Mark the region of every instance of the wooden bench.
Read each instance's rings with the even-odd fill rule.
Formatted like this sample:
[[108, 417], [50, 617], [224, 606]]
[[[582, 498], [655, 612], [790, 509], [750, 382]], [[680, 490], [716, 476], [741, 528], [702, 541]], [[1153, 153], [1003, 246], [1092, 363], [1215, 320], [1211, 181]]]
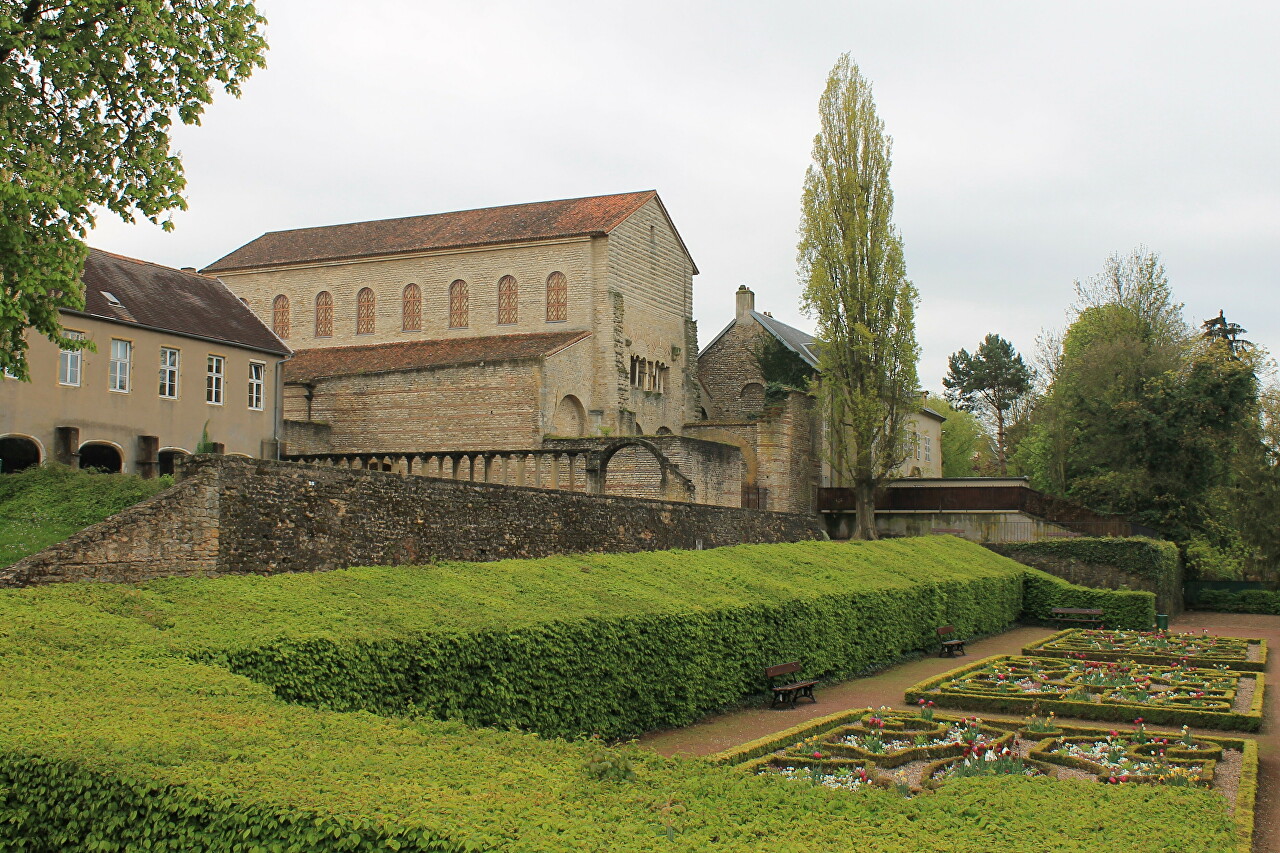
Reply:
[[1051, 612], [1051, 619], [1061, 624], [1086, 625], [1093, 627], [1103, 627], [1103, 611], [1099, 609], [1054, 607]]
[[800, 671], [802, 667], [799, 661], [795, 661], [765, 668], [765, 678], [769, 681], [773, 696], [772, 708], [780, 705], [794, 707], [799, 697], [807, 697], [816, 703], [816, 698], [813, 694], [813, 688], [818, 682], [814, 680], [799, 680], [779, 685], [774, 682], [781, 677], [784, 681], [789, 676]]
[[952, 638], [948, 638], [954, 633], [954, 627], [950, 625], [937, 628], [937, 634], [941, 643], [940, 653], [939, 657], [953, 657], [958, 654], [967, 656], [965, 649], [965, 640]]

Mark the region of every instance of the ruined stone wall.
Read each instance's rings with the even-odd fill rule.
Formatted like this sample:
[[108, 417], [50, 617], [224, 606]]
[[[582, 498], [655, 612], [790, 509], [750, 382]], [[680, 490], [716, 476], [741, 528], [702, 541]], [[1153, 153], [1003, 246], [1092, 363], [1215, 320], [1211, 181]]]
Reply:
[[219, 456], [196, 456], [186, 462], [184, 479], [175, 487], [0, 572], [0, 587], [82, 580], [133, 582], [164, 576], [328, 570], [365, 564], [412, 564], [434, 559], [491, 560], [581, 552], [626, 552], [819, 539], [825, 536], [816, 519], [794, 515], [663, 501], [582, 494]]
[[[205, 467], [176, 485], [12, 565], [0, 569], [0, 587], [17, 587], [65, 581], [89, 580], [121, 583], [136, 582], [159, 576], [198, 576], [216, 574], [220, 543], [218, 473]], [[251, 464], [250, 460], [233, 457], [213, 457], [231, 464]]]

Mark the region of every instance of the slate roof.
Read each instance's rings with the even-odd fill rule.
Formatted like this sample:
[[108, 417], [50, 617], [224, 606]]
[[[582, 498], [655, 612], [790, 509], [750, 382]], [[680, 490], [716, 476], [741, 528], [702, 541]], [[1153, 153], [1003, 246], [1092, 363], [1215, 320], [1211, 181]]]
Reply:
[[655, 190], [496, 207], [382, 220], [269, 232], [207, 266], [205, 272], [235, 271], [293, 264], [392, 255], [447, 248], [462, 248], [560, 238], [607, 235], [646, 203], [658, 197]]
[[591, 335], [586, 331], [550, 332], [431, 340], [424, 340], [299, 350], [285, 365], [284, 377], [286, 382], [303, 383], [329, 377], [362, 375], [468, 364], [542, 358], [553, 354]]
[[[812, 368], [818, 369], [818, 350], [820, 345], [812, 335], [790, 326], [768, 315], [752, 310], [748, 315], [788, 348], [797, 354]], [[718, 340], [734, 326], [737, 320], [735, 319], [711, 341], [702, 351], [709, 350]], [[943, 415], [927, 407], [922, 407], [921, 412], [940, 421], [947, 420]]]
[[184, 271], [91, 248], [87, 257], [82, 278], [85, 289], [85, 308], [81, 311], [65, 311], [69, 314], [100, 318], [206, 340], [231, 343], [249, 349], [287, 356], [290, 351], [220, 280], [192, 272]]

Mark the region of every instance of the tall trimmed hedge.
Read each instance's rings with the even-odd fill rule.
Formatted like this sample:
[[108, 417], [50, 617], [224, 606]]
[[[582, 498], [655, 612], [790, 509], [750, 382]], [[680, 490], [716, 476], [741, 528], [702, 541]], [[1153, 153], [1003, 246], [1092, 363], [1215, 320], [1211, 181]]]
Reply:
[[1052, 620], [1051, 609], [1059, 607], [1102, 609], [1105, 626], [1116, 629], [1149, 630], [1155, 625], [1155, 597], [1153, 593], [1143, 591], [1099, 589], [1079, 586], [1035, 569], [1027, 569], [1024, 583], [1024, 618], [1047, 623]]
[[1280, 615], [1280, 591], [1254, 589], [1235, 592], [1226, 590], [1201, 590], [1194, 606], [1195, 610], [1237, 613]]

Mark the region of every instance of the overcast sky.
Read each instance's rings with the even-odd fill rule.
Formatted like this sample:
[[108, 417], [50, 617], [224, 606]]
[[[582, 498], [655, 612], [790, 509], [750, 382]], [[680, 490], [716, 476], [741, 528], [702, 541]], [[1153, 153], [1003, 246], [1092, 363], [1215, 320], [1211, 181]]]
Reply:
[[1222, 309], [1274, 353], [1280, 353], [1280, 58], [1280, 4], [1270, 3], [787, 2], [569, 3], [259, 0], [268, 25], [268, 67], [246, 82], [242, 99], [220, 96], [198, 126], [175, 134], [189, 178], [188, 202], [172, 233], [103, 216], [89, 242], [98, 247], [175, 266], [204, 266], [266, 231], [647, 189], [658, 190], [702, 273], [695, 278], [695, 314], [704, 344], [731, 319], [735, 287], [744, 282], [757, 292], [757, 307], [804, 329], [814, 324], [800, 313], [795, 254], [801, 188], [817, 123], [816, 102], [838, 54], [848, 50], [874, 87], [878, 111], [894, 141], [893, 183], [908, 269], [922, 296], [917, 319], [923, 385], [940, 391], [948, 355], [997, 331], [1030, 357], [1042, 328], [1063, 326], [1074, 280], [1098, 273], [1108, 255], [1145, 245], [1162, 255], [1175, 294], [1196, 324]]

